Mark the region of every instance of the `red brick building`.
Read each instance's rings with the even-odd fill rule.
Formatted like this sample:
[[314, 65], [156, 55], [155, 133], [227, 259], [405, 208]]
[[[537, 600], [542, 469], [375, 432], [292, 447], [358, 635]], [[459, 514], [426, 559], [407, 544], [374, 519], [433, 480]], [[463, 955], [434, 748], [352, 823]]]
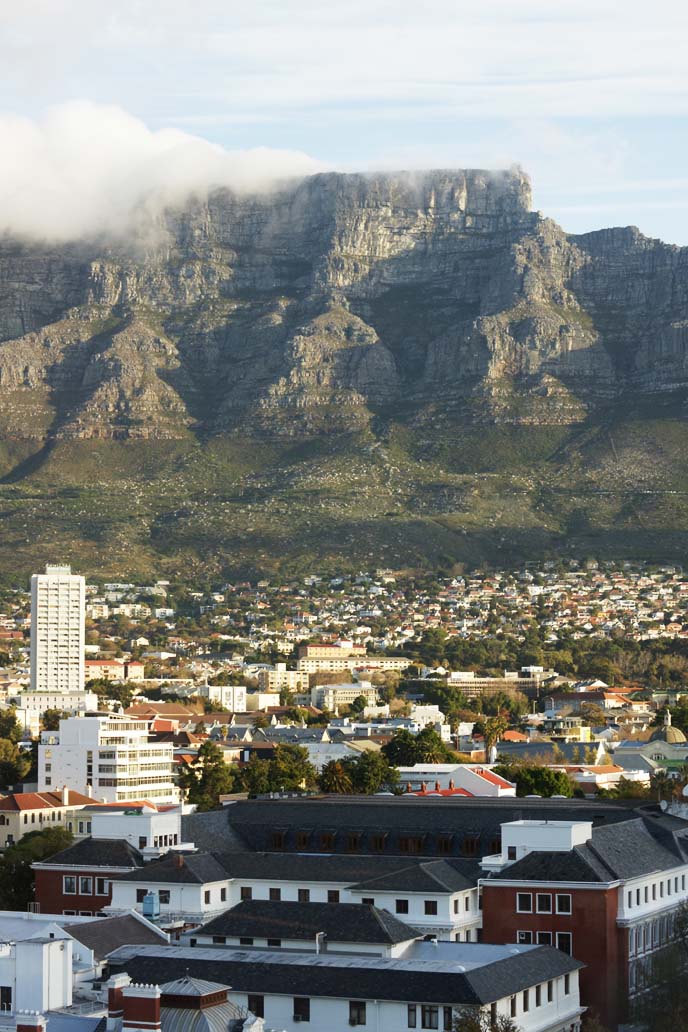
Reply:
[[[627, 1017], [629, 1000], [641, 989], [654, 955], [671, 941], [673, 916], [678, 906], [688, 898], [688, 828], [685, 823], [665, 816], [633, 819], [593, 829], [587, 821], [577, 824], [584, 834], [576, 834], [574, 822], [521, 821], [503, 825], [503, 854], [487, 859], [485, 866], [496, 868], [482, 883], [483, 942], [555, 945], [586, 965], [580, 974], [581, 1003], [599, 1014], [604, 1024], [613, 1029]], [[567, 823], [574, 830], [569, 849], [563, 849]], [[528, 850], [529, 832], [538, 848]], [[545, 849], [547, 834], [552, 848]]]
[[72, 845], [55, 855], [32, 865], [35, 875], [35, 900], [41, 913], [76, 915], [95, 915], [111, 903], [112, 894], [111, 881], [143, 866], [144, 860], [140, 853], [125, 841], [112, 839], [99, 839], [87, 838]]

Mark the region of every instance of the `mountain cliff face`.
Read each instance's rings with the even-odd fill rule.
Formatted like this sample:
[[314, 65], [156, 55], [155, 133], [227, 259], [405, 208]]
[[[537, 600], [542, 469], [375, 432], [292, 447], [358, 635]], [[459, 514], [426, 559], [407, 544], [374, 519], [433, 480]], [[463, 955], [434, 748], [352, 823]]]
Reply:
[[[530, 181], [519, 171], [493, 173], [471, 170], [406, 174], [313, 176], [268, 195], [249, 197], [220, 192], [167, 214], [137, 239], [117, 242], [84, 241], [59, 248], [5, 240], [0, 243], [0, 437], [6, 482], [16, 484], [47, 470], [60, 441], [182, 442], [207, 451], [212, 440], [252, 440], [244, 456], [267, 441], [282, 447], [357, 438], [356, 451], [375, 456], [382, 448], [387, 488], [394, 449], [403, 438], [407, 469], [403, 505], [415, 515], [426, 507], [451, 517], [470, 510], [465, 484], [418, 488], [412, 466], [461, 450], [458, 472], [483, 475], [487, 460], [478, 456], [480, 440], [533, 430], [524, 451], [558, 456], [559, 469], [606, 469], [604, 476], [632, 482], [641, 474], [642, 460], [623, 461], [614, 442], [611, 467], [589, 435], [615, 412], [670, 402], [681, 420], [688, 377], [688, 251], [645, 238], [635, 229], [609, 229], [573, 238], [531, 209]], [[276, 458], [277, 483], [263, 484], [262, 503], [271, 502], [295, 474], [289, 463]], [[55, 469], [50, 483], [83, 487], [79, 463]], [[570, 442], [587, 436], [589, 447], [584, 457], [571, 458]], [[331, 475], [332, 463], [323, 462], [315, 479], [321, 484]], [[240, 476], [257, 477], [256, 459], [250, 459]], [[238, 473], [224, 470], [219, 479], [236, 487]], [[540, 504], [529, 498], [527, 524]]]

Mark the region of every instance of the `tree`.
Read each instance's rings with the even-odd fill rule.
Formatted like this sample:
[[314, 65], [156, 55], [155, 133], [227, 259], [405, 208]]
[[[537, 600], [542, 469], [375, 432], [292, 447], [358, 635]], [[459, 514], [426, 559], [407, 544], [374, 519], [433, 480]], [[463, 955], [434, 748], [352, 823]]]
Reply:
[[14, 707], [10, 707], [4, 710], [0, 710], [0, 739], [7, 739], [15, 743], [19, 742], [22, 738], [24, 733], [23, 728], [16, 716], [16, 711]]
[[0, 789], [5, 789], [22, 781], [29, 770], [31, 765], [31, 757], [29, 753], [19, 750], [15, 742], [4, 738], [0, 738]]
[[61, 719], [67, 718], [69, 714], [65, 711], [57, 709], [53, 709], [49, 708], [42, 714], [41, 721], [42, 728], [45, 730], [59, 730], [59, 723]]
[[250, 795], [257, 795], [266, 794], [269, 790], [269, 778], [270, 768], [269, 761], [261, 759], [254, 752], [250, 757], [248, 763], [239, 770], [236, 777], [236, 786]]
[[362, 714], [368, 704], [367, 699], [362, 695], [358, 695], [351, 703], [349, 709], [352, 714]]
[[455, 1012], [452, 1027], [454, 1032], [522, 1032], [510, 1016], [503, 1015], [497, 1015], [493, 1021], [488, 1010], [484, 1010], [474, 1007], [462, 1007]]
[[402, 728], [396, 731], [390, 741], [383, 746], [381, 751], [383, 752], [390, 764], [397, 766], [413, 766], [417, 761], [417, 746], [416, 737], [407, 730]]
[[73, 836], [68, 830], [62, 827], [51, 827], [43, 830], [28, 833], [16, 844], [6, 849], [0, 858], [0, 910], [25, 911], [34, 897], [34, 874], [31, 868], [31, 863], [50, 857], [64, 849], [71, 843]]
[[271, 790], [289, 790], [314, 787], [317, 782], [317, 770], [309, 760], [309, 752], [305, 747], [283, 743], [275, 747], [273, 759], [269, 762], [271, 766], [270, 775]]
[[210, 740], [206, 740], [199, 749], [196, 758], [189, 763], [184, 763], [179, 774], [179, 785], [183, 789], [188, 803], [196, 804], [198, 811], [205, 811], [215, 808], [219, 803], [221, 795], [231, 793], [234, 781], [233, 771], [226, 765], [221, 747]]
[[353, 792], [353, 780], [348, 766], [343, 762], [339, 760], [332, 760], [325, 764], [320, 772], [319, 781], [319, 786], [323, 792], [338, 794], [349, 794]]
[[556, 771], [544, 766], [534, 764], [528, 765], [517, 762], [509, 762], [505, 757], [505, 761], [494, 767], [495, 773], [515, 783], [518, 796], [535, 795], [546, 797], [557, 795], [572, 797], [574, 788], [572, 781], [564, 771]]
[[442, 740], [439, 734], [432, 728], [428, 726], [420, 731], [416, 737], [416, 762], [423, 763], [439, 763], [448, 762], [452, 757], [452, 752]]
[[382, 752], [364, 751], [359, 758], [353, 761], [344, 761], [351, 763], [351, 772], [354, 791], [361, 794], [374, 794], [384, 789], [393, 790], [399, 780], [398, 770], [390, 764], [387, 758]]

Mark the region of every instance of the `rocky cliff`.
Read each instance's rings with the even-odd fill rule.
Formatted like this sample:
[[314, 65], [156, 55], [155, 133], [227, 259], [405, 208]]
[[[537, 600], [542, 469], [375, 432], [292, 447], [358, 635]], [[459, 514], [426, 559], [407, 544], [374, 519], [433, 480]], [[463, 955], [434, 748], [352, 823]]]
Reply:
[[[359, 435], [357, 448], [383, 449], [385, 470], [394, 468], [388, 451], [403, 438], [408, 477], [414, 480], [413, 465], [460, 447], [467, 472], [483, 474], [476, 433], [484, 439], [504, 428], [533, 428], [526, 451], [543, 447], [570, 467], [570, 444], [609, 420], [609, 413], [673, 401], [672, 418], [683, 416], [683, 394], [688, 382], [688, 251], [645, 238], [635, 229], [609, 229], [573, 238], [531, 208], [530, 184], [524, 173], [470, 170], [381, 175], [318, 175], [261, 196], [236, 196], [224, 191], [165, 214], [153, 227], [126, 242], [84, 241], [57, 248], [6, 239], [0, 242], [0, 439], [7, 483], [21, 483], [45, 466], [61, 441], [185, 442], [206, 454], [211, 441], [250, 438], [253, 443], [284, 442], [279, 448], [317, 441], [327, 451], [346, 435]], [[424, 491], [404, 483], [404, 506], [451, 515], [467, 510], [466, 493], [442, 483], [438, 503], [423, 477]], [[291, 481], [290, 463], [276, 461], [277, 485], [263, 487], [263, 503]], [[82, 486], [83, 464], [55, 471], [52, 483]], [[612, 477], [620, 476], [619, 445], [612, 444]], [[629, 482], [642, 473], [636, 459], [626, 470]], [[252, 459], [241, 476], [259, 476]], [[326, 480], [333, 468], [325, 462], [318, 475]]]

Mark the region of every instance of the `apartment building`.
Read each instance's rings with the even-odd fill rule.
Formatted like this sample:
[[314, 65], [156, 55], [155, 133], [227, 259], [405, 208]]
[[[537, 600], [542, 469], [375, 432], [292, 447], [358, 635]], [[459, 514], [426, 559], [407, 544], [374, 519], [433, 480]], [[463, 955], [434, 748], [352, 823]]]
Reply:
[[318, 685], [311, 689], [310, 697], [311, 705], [323, 709], [333, 711], [340, 706], [350, 706], [357, 698], [364, 697], [366, 705], [375, 706], [378, 701], [377, 689], [368, 682], [357, 682], [329, 685]]
[[31, 579], [31, 601], [30, 686], [32, 692], [81, 692], [84, 686], [85, 602], [85, 582], [83, 577], [71, 574], [71, 567], [47, 565], [44, 574], [34, 574]]
[[41, 727], [41, 719], [46, 710], [55, 709], [70, 715], [83, 714], [98, 709], [98, 697], [96, 693], [86, 690], [63, 692], [21, 692], [13, 696], [9, 700], [15, 707], [16, 718], [32, 736], [37, 736]]
[[307, 672], [302, 670], [288, 670], [285, 663], [276, 663], [274, 668], [264, 668], [259, 671], [257, 676], [260, 692], [277, 692], [286, 691], [290, 693], [296, 693], [307, 692], [309, 688], [309, 676]]
[[8, 847], [17, 843], [24, 835], [50, 827], [63, 826], [70, 828], [79, 815], [82, 822], [90, 825], [90, 821], [82, 816], [84, 808], [93, 804], [93, 800], [87, 796], [64, 787], [57, 791], [39, 793], [35, 792], [8, 793], [0, 798], [0, 848]]
[[68, 717], [60, 721], [59, 731], [42, 731], [38, 752], [38, 791], [51, 790], [53, 786], [66, 784], [85, 794], [91, 793], [98, 801], [113, 802], [147, 799], [156, 802], [177, 803], [179, 796], [173, 781], [173, 746], [169, 743], [159, 743], [149, 740], [149, 721], [110, 715]]

